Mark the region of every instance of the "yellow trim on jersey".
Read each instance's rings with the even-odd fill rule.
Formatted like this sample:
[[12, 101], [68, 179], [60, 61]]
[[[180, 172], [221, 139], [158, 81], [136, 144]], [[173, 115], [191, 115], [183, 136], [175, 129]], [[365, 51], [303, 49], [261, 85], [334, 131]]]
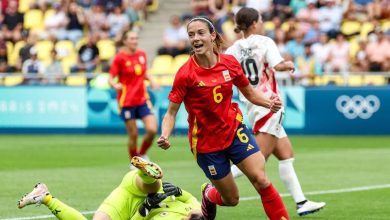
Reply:
[[198, 127], [197, 122], [195, 117], [194, 121], [194, 125], [192, 131], [192, 144], [191, 149], [193, 154], [196, 160], [197, 155], [197, 151], [196, 148], [198, 139], [197, 135]]
[[123, 107], [126, 97], [127, 92], [127, 88], [126, 85], [122, 84], [123, 88], [122, 86], [122, 91], [121, 96], [119, 102], [119, 106], [120, 108]]
[[243, 122], [243, 116], [241, 114], [237, 113], [236, 116], [236, 120], [240, 122]]

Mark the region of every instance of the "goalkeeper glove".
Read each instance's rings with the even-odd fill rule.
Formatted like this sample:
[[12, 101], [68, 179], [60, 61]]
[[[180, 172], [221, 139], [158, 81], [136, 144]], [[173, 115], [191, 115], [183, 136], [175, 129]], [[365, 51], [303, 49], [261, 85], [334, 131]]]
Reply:
[[148, 195], [141, 206], [140, 206], [138, 210], [141, 216], [145, 217], [150, 211], [153, 208], [157, 208], [161, 207], [158, 205], [165, 199], [170, 195], [168, 195], [164, 193], [154, 193]]
[[163, 189], [166, 195], [167, 193], [167, 196], [171, 196], [172, 195], [178, 197], [182, 195], [182, 190], [178, 187], [172, 184], [167, 182], [163, 182]]

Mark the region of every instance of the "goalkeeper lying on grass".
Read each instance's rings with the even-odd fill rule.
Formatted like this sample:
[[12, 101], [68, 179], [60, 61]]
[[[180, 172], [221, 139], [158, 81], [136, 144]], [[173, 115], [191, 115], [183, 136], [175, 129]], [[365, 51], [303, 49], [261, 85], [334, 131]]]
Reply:
[[[197, 199], [189, 193], [169, 183], [162, 183], [161, 180], [163, 173], [160, 167], [156, 164], [145, 160], [139, 157], [133, 157], [131, 163], [140, 170], [131, 171], [125, 175], [120, 185], [105, 199], [96, 212], [93, 219], [98, 220], [156, 220], [160, 219], [179, 220], [204, 220], [200, 210], [201, 206]], [[46, 185], [42, 183], [38, 183], [30, 193], [24, 196], [18, 202], [18, 208], [22, 208], [28, 205], [35, 204], [44, 204], [59, 220], [87, 220], [82, 214], [73, 208], [65, 204], [50, 194]]]

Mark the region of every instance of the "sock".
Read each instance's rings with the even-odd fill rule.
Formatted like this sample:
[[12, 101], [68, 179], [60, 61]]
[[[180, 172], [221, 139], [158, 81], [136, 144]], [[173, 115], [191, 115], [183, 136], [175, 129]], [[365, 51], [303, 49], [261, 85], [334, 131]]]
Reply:
[[141, 146], [141, 148], [139, 154], [142, 155], [146, 154], [147, 150], [150, 148], [152, 143], [145, 140], [144, 140]]
[[280, 196], [278, 192], [273, 186], [271, 183], [268, 187], [258, 192], [260, 194], [262, 202], [265, 212], [269, 218], [271, 220], [288, 220], [289, 218], [287, 211]]
[[57, 198], [53, 198], [52, 195], [49, 195], [44, 198], [44, 203], [49, 209], [52, 213], [54, 215], [60, 220], [66, 220], [70, 219], [75, 220], [87, 220], [80, 212], [62, 202], [58, 199]]
[[297, 176], [294, 169], [293, 164], [294, 158], [290, 158], [290, 159], [279, 161], [279, 172], [280, 178], [292, 196], [296, 204], [297, 203], [302, 202], [306, 200], [306, 199], [303, 193]]
[[211, 202], [221, 206], [225, 206], [224, 205], [221, 195], [217, 190], [215, 187], [212, 187], [207, 190], [206, 191], [206, 196], [209, 200]]
[[128, 153], [130, 157], [130, 161], [132, 157], [137, 156], [138, 156], [137, 151], [137, 147], [135, 146], [133, 147], [128, 147]]
[[149, 176], [140, 170], [138, 170], [137, 173], [138, 175], [142, 180], [145, 184], [151, 184], [157, 181], [157, 180]]

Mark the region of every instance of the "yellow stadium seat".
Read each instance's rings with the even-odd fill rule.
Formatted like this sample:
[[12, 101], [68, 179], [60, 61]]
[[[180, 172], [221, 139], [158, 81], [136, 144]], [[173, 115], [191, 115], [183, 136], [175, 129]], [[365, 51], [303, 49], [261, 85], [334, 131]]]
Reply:
[[70, 73], [70, 69], [72, 66], [77, 64], [77, 56], [72, 56], [64, 58], [61, 61], [64, 74], [68, 74]]
[[173, 60], [170, 71], [168, 72], [172, 73], [176, 73], [183, 64], [189, 59], [190, 55], [186, 54], [180, 54], [182, 55], [177, 55], [177, 56], [173, 58]]
[[346, 35], [350, 35], [355, 33], [359, 33], [360, 32], [361, 24], [359, 21], [344, 21], [341, 26], [341, 32]]
[[151, 2], [153, 3], [147, 6], [147, 11], [150, 12], [154, 12], [158, 10], [159, 6], [159, 0], [154, 0]]
[[8, 41], [6, 42], [7, 54], [8, 61], [10, 60], [12, 55], [13, 49], [14, 46], [12, 42]]
[[[343, 77], [339, 75], [324, 75], [318, 79], [321, 85], [332, 85], [332, 84], [341, 86], [346, 84]], [[314, 82], [317, 83], [319, 82]]]
[[53, 50], [54, 46], [53, 42], [48, 40], [44, 40], [42, 41], [38, 41], [35, 45], [34, 47], [37, 49], [38, 57], [41, 60], [46, 60], [51, 58], [51, 51]]
[[357, 38], [355, 37], [354, 37], [349, 40], [349, 52], [350, 58], [354, 59], [357, 52], [358, 52], [359, 48], [359, 43]]
[[15, 86], [21, 84], [24, 80], [24, 76], [21, 74], [14, 74], [16, 75], [11, 75], [5, 76], [4, 81], [4, 86]]
[[388, 19], [384, 20], [381, 22], [381, 28], [384, 32], [388, 30], [390, 27], [390, 20]]
[[33, 9], [25, 12], [24, 17], [24, 28], [27, 29], [31, 29], [32, 31], [36, 31], [43, 30], [43, 13], [41, 10], [37, 9]]
[[350, 75], [348, 78], [348, 85], [351, 86], [362, 86], [364, 85], [363, 76], [361, 75]]
[[19, 52], [21, 48], [25, 46], [26, 43], [23, 41], [19, 41], [15, 43], [13, 47], [12, 53], [10, 55], [8, 62], [10, 66], [16, 66], [19, 56]]
[[290, 28], [290, 24], [286, 21], [282, 23], [281, 28], [284, 32], [288, 32]]
[[362, 40], [367, 40], [368, 33], [374, 30], [374, 24], [370, 22], [364, 22], [361, 27], [360, 32], [360, 36]]
[[71, 86], [85, 86], [87, 84], [87, 80], [86, 76], [82, 75], [68, 75], [66, 78], [66, 82], [65, 80], [66, 85]]
[[30, 9], [30, 6], [36, 2], [35, 0], [19, 0], [19, 4], [18, 11], [22, 13], [24, 13]]
[[72, 56], [76, 56], [77, 52], [74, 45], [72, 41], [68, 40], [63, 40], [57, 42], [54, 47], [57, 52], [57, 56], [60, 60], [61, 59]]
[[383, 86], [387, 84], [387, 80], [384, 75], [365, 75], [364, 78], [364, 82], [367, 86], [368, 85]]
[[171, 66], [173, 62], [173, 57], [169, 55], [159, 55], [155, 57], [153, 61], [152, 66], [149, 72], [151, 73], [149, 74], [171, 74], [174, 73], [170, 71], [172, 71]]
[[274, 30], [275, 28], [275, 24], [271, 21], [267, 21], [263, 23], [263, 26], [265, 30]]
[[104, 40], [100, 40], [97, 42], [97, 46], [99, 50], [99, 56], [101, 60], [109, 60], [115, 56], [116, 52], [115, 42], [113, 40], [107, 39], [102, 39]]

